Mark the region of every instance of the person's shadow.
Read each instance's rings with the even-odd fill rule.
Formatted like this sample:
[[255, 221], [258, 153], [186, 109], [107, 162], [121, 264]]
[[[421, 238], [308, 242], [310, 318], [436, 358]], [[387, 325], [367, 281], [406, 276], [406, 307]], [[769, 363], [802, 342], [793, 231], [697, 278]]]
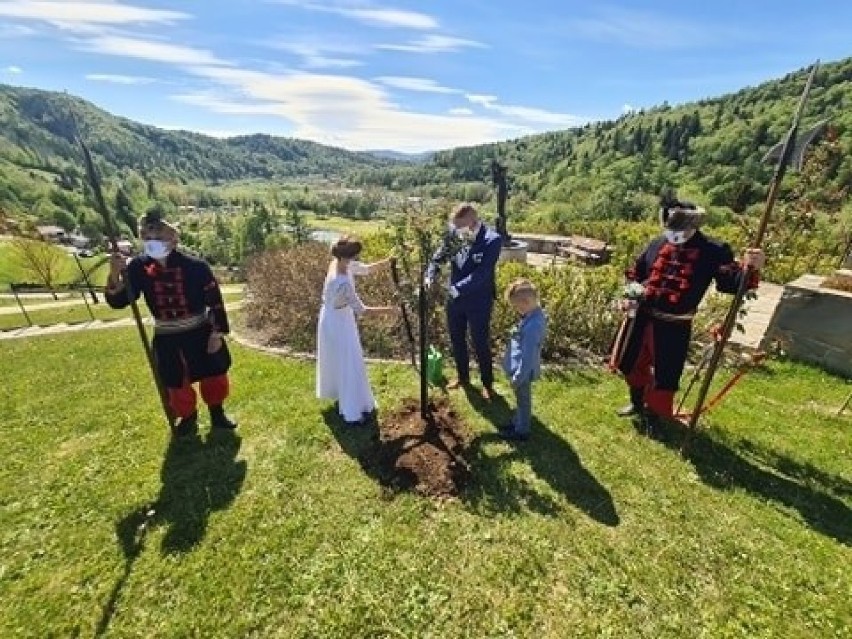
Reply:
[[137, 507], [116, 523], [116, 537], [125, 558], [125, 568], [122, 576], [118, 579], [104, 608], [95, 636], [101, 636], [107, 629], [122, 589], [131, 572], [133, 564], [142, 551], [148, 531], [158, 526], [169, 526], [161, 542], [161, 553], [166, 554], [187, 552], [197, 545], [205, 535], [210, 513], [228, 508], [242, 488], [247, 472], [246, 460], [236, 460], [241, 444], [241, 438], [230, 431], [212, 431], [204, 441], [195, 435], [184, 439], [170, 438], [161, 469], [161, 488], [156, 502]]
[[347, 425], [334, 406], [330, 406], [321, 411], [324, 422], [343, 452], [358, 463], [365, 475], [377, 483], [381, 488], [383, 497], [390, 498], [403, 487], [413, 486], [416, 482], [416, 476], [404, 469], [395, 468], [391, 471], [388, 467], [388, 461], [397, 458], [404, 449], [425, 440], [415, 437], [404, 437], [388, 442], [381, 442], [378, 425], [378, 415], [376, 414], [363, 425], [355, 426]]
[[[702, 430], [692, 433], [685, 455], [705, 484], [720, 490], [739, 488], [763, 500], [770, 501], [796, 511], [810, 528], [847, 546], [852, 545], [852, 509], [838, 497], [852, 495], [852, 485], [844, 479], [832, 476], [810, 466], [797, 463], [787, 458], [762, 451], [748, 442], [741, 443], [742, 455]], [[658, 440], [673, 451], [680, 451], [684, 436], [683, 427], [665, 421], [659, 426]]]
[[[465, 493], [466, 500], [477, 506], [489, 510], [518, 512], [527, 507], [546, 515], [558, 515], [564, 511], [564, 506], [556, 499], [539, 491], [527, 482], [507, 470], [516, 459], [525, 461], [537, 477], [547, 483], [553, 491], [601, 524], [615, 527], [621, 522], [609, 491], [583, 465], [578, 455], [571, 445], [551, 430], [533, 415], [531, 436], [528, 441], [513, 443], [508, 451], [495, 456], [484, 451], [483, 444], [501, 440], [497, 432], [480, 434], [471, 442], [469, 459], [474, 480]], [[465, 391], [470, 405], [497, 429], [508, 423], [511, 417], [511, 410], [505, 398], [495, 394], [490, 401], [485, 401], [475, 389], [468, 387]]]

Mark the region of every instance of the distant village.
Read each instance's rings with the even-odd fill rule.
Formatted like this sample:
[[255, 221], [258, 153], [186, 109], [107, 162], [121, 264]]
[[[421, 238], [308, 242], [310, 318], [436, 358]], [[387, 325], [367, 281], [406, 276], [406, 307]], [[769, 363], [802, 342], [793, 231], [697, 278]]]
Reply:
[[[78, 232], [68, 232], [61, 227], [52, 225], [44, 225], [35, 227], [40, 238], [44, 241], [52, 243], [64, 248], [69, 253], [78, 255], [81, 257], [91, 257], [96, 253], [98, 248], [93, 240]], [[134, 246], [132, 242], [127, 240], [118, 240], [118, 247], [121, 252], [130, 255]]]

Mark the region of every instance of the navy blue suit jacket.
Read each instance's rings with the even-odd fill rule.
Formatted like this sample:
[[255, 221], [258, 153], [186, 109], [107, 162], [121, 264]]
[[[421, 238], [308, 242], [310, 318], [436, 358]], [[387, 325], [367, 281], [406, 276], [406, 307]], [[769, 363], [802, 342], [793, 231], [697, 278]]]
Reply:
[[447, 241], [436, 251], [427, 269], [426, 277], [431, 280], [435, 278], [442, 263], [449, 261], [451, 265], [450, 282], [450, 296], [457, 302], [476, 304], [492, 301], [496, 295], [495, 273], [502, 246], [501, 236], [483, 223], [472, 244], [454, 252], [450, 250], [451, 242]]

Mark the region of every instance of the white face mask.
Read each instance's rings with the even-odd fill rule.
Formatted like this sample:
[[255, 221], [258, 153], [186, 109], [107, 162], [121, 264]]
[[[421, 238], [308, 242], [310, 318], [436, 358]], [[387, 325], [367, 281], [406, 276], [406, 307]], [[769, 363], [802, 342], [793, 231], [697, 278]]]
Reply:
[[677, 245], [686, 243], [694, 234], [694, 229], [677, 231], [665, 229], [664, 234], [668, 242]]
[[146, 240], [144, 243], [144, 250], [145, 254], [154, 259], [164, 259], [170, 254], [171, 249], [167, 243], [160, 240]]

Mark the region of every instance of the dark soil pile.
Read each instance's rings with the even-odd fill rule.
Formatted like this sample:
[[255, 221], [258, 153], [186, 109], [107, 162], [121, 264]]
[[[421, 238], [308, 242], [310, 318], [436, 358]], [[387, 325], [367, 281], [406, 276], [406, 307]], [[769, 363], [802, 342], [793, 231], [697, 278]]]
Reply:
[[445, 399], [429, 404], [428, 419], [424, 421], [421, 416], [419, 401], [406, 400], [401, 408], [381, 419], [374, 445], [364, 454], [361, 463], [387, 487], [395, 491], [409, 490], [424, 496], [445, 498], [457, 496], [470, 476], [470, 467], [464, 456], [470, 439], [461, 419]]

